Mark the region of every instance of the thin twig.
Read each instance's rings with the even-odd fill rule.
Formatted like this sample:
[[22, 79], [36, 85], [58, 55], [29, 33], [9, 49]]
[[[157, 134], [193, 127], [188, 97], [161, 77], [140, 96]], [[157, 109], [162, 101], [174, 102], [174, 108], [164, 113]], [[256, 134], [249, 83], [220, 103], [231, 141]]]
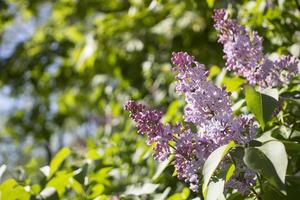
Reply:
[[299, 0], [295, 0], [296, 4], [298, 10], [300, 11], [300, 5], [298, 1]]
[[255, 195], [258, 200], [262, 200], [262, 199], [258, 193], [256, 192], [254, 188], [251, 188], [251, 190]]
[[291, 131], [289, 135], [288, 139], [291, 139], [292, 135], [294, 132], [294, 126], [292, 126]]
[[257, 174], [257, 177], [260, 187], [261, 192], [260, 190], [261, 195], [263, 192], [263, 189], [261, 177], [257, 172], [256, 176]]
[[170, 147], [176, 151], [176, 149], [173, 145], [169, 144], [168, 144]]

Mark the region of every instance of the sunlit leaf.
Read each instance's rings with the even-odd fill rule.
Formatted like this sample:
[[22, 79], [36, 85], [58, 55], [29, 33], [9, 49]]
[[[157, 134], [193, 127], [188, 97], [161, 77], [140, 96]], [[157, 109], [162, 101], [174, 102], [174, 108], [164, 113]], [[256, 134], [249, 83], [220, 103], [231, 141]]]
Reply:
[[225, 181], [223, 180], [218, 180], [217, 182], [211, 181], [208, 186], [207, 191], [207, 193], [205, 199], [208, 200], [225, 200], [224, 193], [223, 195]]
[[267, 178], [269, 182], [278, 188], [282, 191], [284, 191], [284, 184], [281, 180], [277, 173], [275, 168], [272, 163], [264, 153], [260, 150], [256, 148], [252, 147], [245, 149], [244, 161], [245, 163], [249, 168]]
[[228, 170], [227, 171], [225, 180], [227, 183], [228, 179], [229, 181], [230, 179], [234, 173], [236, 168], [235, 165], [236, 164], [231, 164]]
[[61, 165], [64, 160], [70, 155], [71, 151], [69, 148], [65, 147], [63, 148], [55, 155], [50, 164], [50, 170], [49, 177], [51, 177], [58, 169]]
[[156, 184], [146, 183], [140, 186], [136, 185], [132, 185], [128, 186], [125, 192], [124, 191], [124, 195], [133, 195], [138, 196], [147, 194], [151, 194], [155, 192], [154, 191], [159, 187], [159, 184]]
[[182, 192], [178, 193], [176, 193], [170, 196], [167, 200], [187, 200], [189, 198], [190, 194], [190, 190], [187, 188], [183, 188]]
[[226, 90], [229, 92], [237, 91], [240, 90], [241, 86], [245, 83], [245, 80], [239, 77], [234, 77], [232, 78], [231, 78], [227, 81], [224, 83], [226, 87]]
[[205, 162], [203, 168], [202, 173], [203, 177], [203, 181], [202, 192], [205, 197], [206, 195], [208, 184], [211, 178], [217, 167], [229, 150], [235, 146], [235, 144], [232, 140], [231, 142], [218, 148], [210, 154], [210, 155]]
[[159, 177], [168, 166], [170, 163], [172, 159], [170, 158], [160, 163], [159, 164], [154, 175], [153, 174], [152, 180], [154, 181], [159, 178]]
[[5, 164], [3, 164], [2, 166], [1, 164], [0, 171], [0, 180], [1, 182], [1, 178], [4, 173], [6, 169], [7, 168]]
[[215, 0], [206, 0], [209, 7], [212, 8], [214, 6]]
[[267, 142], [263, 145], [260, 147], [256, 147], [260, 150], [261, 150], [272, 163], [277, 173], [277, 174], [282, 182], [283, 183], [285, 183], [285, 178], [288, 162], [288, 160], [284, 145], [279, 141], [271, 141]]
[[261, 94], [254, 89], [254, 88], [250, 86], [246, 86], [245, 89], [246, 100], [248, 109], [253, 113], [263, 129], [268, 121], [271, 117], [277, 105], [277, 101], [272, 97], [267, 95]]
[[40, 195], [43, 199], [48, 200], [58, 200], [59, 198], [55, 188], [51, 187], [46, 187], [45, 189], [40, 192]]

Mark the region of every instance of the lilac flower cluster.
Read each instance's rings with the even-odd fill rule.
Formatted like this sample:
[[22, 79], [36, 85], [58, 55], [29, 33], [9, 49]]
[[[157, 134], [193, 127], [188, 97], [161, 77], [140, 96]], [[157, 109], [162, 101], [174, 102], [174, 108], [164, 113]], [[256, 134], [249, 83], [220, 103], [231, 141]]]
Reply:
[[[243, 145], [254, 139], [256, 134], [256, 127], [254, 124], [254, 119], [245, 115], [234, 118], [229, 95], [224, 88], [218, 87], [206, 78], [208, 73], [204, 68], [204, 66], [195, 61], [193, 57], [182, 51], [177, 53], [173, 53], [172, 58], [173, 70], [176, 76], [176, 89], [179, 94], [184, 94], [186, 105], [184, 109], [184, 118], [185, 122], [190, 122], [196, 125], [198, 129], [198, 133], [191, 133], [187, 131], [181, 133], [181, 137], [176, 142], [175, 167], [179, 178], [190, 184], [190, 188], [196, 192], [198, 188], [199, 172], [202, 168], [205, 161], [212, 152], [218, 147], [228, 143], [232, 140], [239, 144]], [[245, 176], [244, 184], [241, 187], [231, 184], [227, 187], [232, 187], [246, 194], [245, 191], [249, 192], [255, 176], [256, 175], [248, 170], [253, 176]], [[233, 181], [238, 177], [232, 177]], [[197, 70], [197, 74], [193, 73]], [[186, 154], [181, 152], [189, 152]], [[241, 167], [241, 173], [243, 172]], [[243, 163], [238, 164], [242, 165]]]
[[[125, 106], [125, 110], [130, 111], [130, 116], [136, 123], [140, 134], [146, 134], [148, 137], [148, 144], [154, 144], [154, 155], [155, 159], [163, 161], [171, 154], [170, 143], [174, 143], [174, 164], [178, 178], [184, 181], [190, 185], [191, 190], [198, 191], [200, 177], [201, 171], [205, 161], [212, 152], [218, 147], [227, 143], [232, 140], [239, 144], [243, 145], [255, 138], [256, 130], [253, 118], [246, 116], [240, 116], [235, 118], [231, 109], [231, 102], [228, 94], [224, 88], [219, 88], [207, 79], [208, 72], [205, 70], [204, 65], [200, 64], [191, 56], [184, 52], [178, 52], [172, 54], [173, 71], [176, 77], [176, 91], [180, 94], [184, 95], [186, 103], [184, 110], [184, 121], [192, 123], [196, 126], [198, 131], [194, 134], [188, 126], [184, 126], [178, 123], [175, 127], [169, 124], [163, 125], [160, 121], [163, 114], [158, 111], [149, 109], [142, 105], [133, 101], [129, 101]], [[245, 194], [250, 191], [250, 187], [254, 180], [255, 174], [248, 170], [244, 179], [239, 176], [232, 177], [232, 182], [239, 181], [244, 184], [228, 184], [228, 186], [237, 189]], [[246, 174], [245, 169], [240, 167], [239, 174]], [[243, 162], [238, 164], [242, 166]]]
[[298, 73], [298, 60], [291, 56], [283, 56], [273, 62], [263, 53], [262, 41], [264, 40], [255, 31], [247, 32], [243, 26], [239, 25], [237, 21], [233, 19], [229, 19], [228, 15], [224, 9], [219, 9], [214, 12], [213, 18], [215, 22], [214, 26], [219, 33], [218, 36], [218, 40], [223, 46], [224, 57], [226, 61], [227, 70], [234, 71], [236, 75], [240, 75], [247, 79], [250, 84], [254, 85], [256, 84], [263, 88], [268, 87], [276, 87], [280, 86], [285, 82], [289, 80]]
[[167, 159], [170, 153], [169, 141], [173, 141], [173, 131], [177, 131], [176, 127], [172, 127], [171, 125], [163, 125], [160, 121], [162, 117], [162, 112], [155, 110], [151, 109], [147, 109], [144, 105], [137, 103], [133, 101], [128, 101], [124, 108], [126, 110], [130, 112], [130, 116], [136, 123], [136, 125], [140, 134], [147, 134], [148, 138], [147, 144], [149, 145], [155, 143], [154, 149], [154, 159], [161, 161]]

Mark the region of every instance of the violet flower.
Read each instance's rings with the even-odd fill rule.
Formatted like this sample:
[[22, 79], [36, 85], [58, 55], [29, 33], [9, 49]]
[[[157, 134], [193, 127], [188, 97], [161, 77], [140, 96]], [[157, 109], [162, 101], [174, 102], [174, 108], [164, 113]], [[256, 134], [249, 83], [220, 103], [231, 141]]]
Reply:
[[268, 87], [278, 87], [298, 74], [298, 60], [290, 56], [282, 56], [273, 62], [263, 53], [262, 38], [254, 31], [247, 31], [243, 26], [239, 25], [237, 21], [233, 19], [229, 19], [228, 13], [223, 9], [219, 9], [214, 12], [213, 18], [215, 22], [214, 26], [218, 32], [218, 42], [223, 44], [224, 59], [226, 60], [226, 66], [229, 71], [234, 71], [235, 74], [244, 77], [252, 85], [258, 85], [263, 88]]

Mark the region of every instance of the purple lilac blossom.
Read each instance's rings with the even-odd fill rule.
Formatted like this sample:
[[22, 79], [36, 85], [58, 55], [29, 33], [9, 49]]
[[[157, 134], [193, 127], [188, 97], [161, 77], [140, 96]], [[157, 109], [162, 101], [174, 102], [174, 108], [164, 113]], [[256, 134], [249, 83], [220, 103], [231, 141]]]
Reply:
[[[204, 68], [204, 66], [197, 63], [191, 55], [190, 57], [187, 53], [179, 52], [172, 54], [173, 71], [175, 71], [177, 88], [186, 88], [188, 89], [178, 91], [180, 94], [184, 94], [187, 105], [185, 106], [184, 113], [184, 120], [187, 122], [191, 122], [197, 126], [199, 132], [195, 134], [188, 133], [178, 140], [176, 144], [175, 167], [179, 178], [190, 184], [190, 187], [194, 192], [197, 188], [198, 175], [197, 172], [201, 171], [204, 163], [210, 154], [212, 152], [218, 147], [226, 144], [232, 140], [239, 144], [243, 145], [246, 144], [255, 138], [256, 128], [253, 117], [245, 115], [234, 118], [229, 97], [229, 93], [223, 88], [218, 87], [210, 81], [206, 79], [208, 73]], [[182, 81], [182, 75], [192, 75], [195, 68], [201, 68], [200, 74], [191, 76], [186, 76], [188, 83]], [[247, 184], [250, 191], [250, 185], [246, 183], [253, 181], [253, 177], [245, 176], [244, 185], [245, 192]], [[187, 154], [182, 153], [187, 151]], [[241, 178], [239, 181], [243, 181]]]
[[236, 75], [242, 76], [247, 79], [250, 84], [254, 85], [256, 84], [263, 88], [268, 87], [278, 87], [295, 76], [298, 72], [298, 60], [290, 56], [282, 56], [273, 62], [263, 53], [262, 38], [254, 31], [247, 31], [243, 26], [239, 25], [237, 21], [233, 19], [229, 19], [228, 13], [223, 9], [219, 9], [214, 12], [213, 18], [215, 22], [214, 26], [219, 33], [218, 36], [218, 42], [223, 44], [224, 59], [226, 60], [226, 66], [229, 71], [234, 71]]
[[[186, 105], [184, 109], [184, 120], [187, 122], [191, 122], [197, 126], [201, 133], [205, 135], [210, 137], [214, 142], [220, 146], [236, 138], [235, 134], [236, 134], [238, 128], [234, 127], [233, 118], [231, 107], [231, 102], [229, 98], [229, 95], [224, 88], [220, 88], [211, 82], [206, 79], [207, 73], [203, 66], [201, 70], [202, 74], [198, 75], [198, 79], [188, 77], [189, 81], [191, 79], [198, 85], [193, 86], [193, 90], [187, 90], [184, 92], [181, 91], [185, 96]], [[190, 58], [187, 53], [179, 52], [171, 54], [173, 55], [172, 61], [174, 66], [173, 70], [176, 74], [176, 82], [179, 88], [181, 88], [182, 81], [179, 77], [182, 73], [189, 74], [193, 74], [188, 72], [199, 66], [186, 65], [183, 69], [184, 63], [187, 63], [187, 58]], [[179, 61], [181, 62], [174, 62], [174, 60]]]
[[[170, 141], [175, 142], [175, 150], [174, 165], [179, 179], [184, 181], [189, 184], [191, 190], [196, 192], [198, 191], [200, 176], [204, 162], [213, 151], [220, 146], [226, 144], [232, 140], [239, 144], [243, 145], [255, 138], [256, 130], [253, 118], [246, 116], [240, 116], [235, 118], [231, 109], [231, 103], [229, 95], [224, 88], [219, 88], [210, 81], [206, 80], [208, 74], [203, 65], [194, 60], [194, 57], [184, 52], [178, 52], [172, 54], [173, 71], [176, 78], [176, 89], [177, 93], [184, 95], [187, 104], [184, 110], [184, 118], [185, 122], [193, 123], [197, 128], [197, 133], [192, 132], [188, 126], [184, 126], [180, 124], [173, 126], [169, 124], [165, 125], [160, 122], [163, 114], [159, 111], [147, 108], [143, 105], [130, 100], [125, 106], [125, 110], [129, 111], [131, 118], [135, 121], [139, 134], [146, 134], [148, 137], [148, 144], [155, 144], [154, 149], [154, 159], [161, 161], [167, 159], [171, 152], [170, 147]], [[229, 187], [237, 189], [243, 193], [250, 190], [251, 183], [255, 180], [250, 171], [244, 167], [240, 167], [237, 175], [232, 177]], [[241, 177], [240, 174], [246, 174]], [[236, 185], [235, 183], [241, 183]]]
[[170, 148], [168, 143], [173, 140], [173, 129], [171, 125], [163, 125], [160, 121], [162, 117], [162, 112], [155, 110], [151, 109], [147, 109], [144, 105], [137, 103], [133, 101], [128, 101], [124, 108], [125, 110], [129, 111], [131, 117], [136, 123], [136, 125], [140, 134], [147, 134], [148, 138], [147, 144], [149, 145], [155, 143], [154, 149], [154, 158], [157, 160], [162, 161], [167, 159], [170, 153]]
[[233, 122], [237, 128], [236, 129], [238, 133], [236, 134], [237, 136], [237, 138], [235, 138], [235, 142], [242, 145], [247, 144], [252, 140], [256, 138], [256, 131], [258, 127], [258, 126], [255, 122], [254, 118], [252, 116], [246, 115], [241, 115], [234, 119], [234, 122]]
[[237, 163], [236, 166], [235, 172], [231, 178], [225, 185], [226, 188], [230, 188], [235, 189], [241, 194], [245, 196], [249, 194], [251, 190], [250, 189], [254, 184], [255, 186], [256, 180], [255, 173], [246, 167], [245, 164], [241, 163]]
[[174, 161], [174, 165], [179, 179], [184, 181], [189, 184], [192, 191], [197, 192], [199, 188], [199, 179], [200, 179], [199, 175], [201, 172], [203, 165], [205, 161], [212, 151], [216, 148], [216, 144], [213, 143], [213, 141], [196, 133], [193, 133], [189, 130], [185, 130], [179, 137], [176, 141], [176, 149]]
[[191, 56], [185, 52], [176, 52], [178, 53], [173, 52], [171, 60], [173, 64], [174, 65], [178, 67], [172, 68], [177, 80], [176, 83], [176, 92], [180, 94], [186, 93], [187, 92], [196, 90], [201, 83], [201, 82], [207, 78], [207, 72], [204, 68], [204, 65], [201, 64], [195, 61], [193, 56]]
[[207, 79], [208, 72], [205, 70], [204, 66], [195, 61], [193, 57], [189, 55], [185, 52], [173, 52], [171, 61], [174, 67], [173, 68], [176, 78], [176, 89], [179, 94], [185, 94], [185, 99], [187, 103], [184, 113], [184, 118], [186, 122], [191, 122], [195, 124], [200, 126], [207, 121], [211, 121], [213, 117], [214, 118], [224, 119], [230, 117], [232, 113], [231, 107], [231, 103], [229, 99], [229, 95], [224, 88], [221, 89], [208, 80]]

